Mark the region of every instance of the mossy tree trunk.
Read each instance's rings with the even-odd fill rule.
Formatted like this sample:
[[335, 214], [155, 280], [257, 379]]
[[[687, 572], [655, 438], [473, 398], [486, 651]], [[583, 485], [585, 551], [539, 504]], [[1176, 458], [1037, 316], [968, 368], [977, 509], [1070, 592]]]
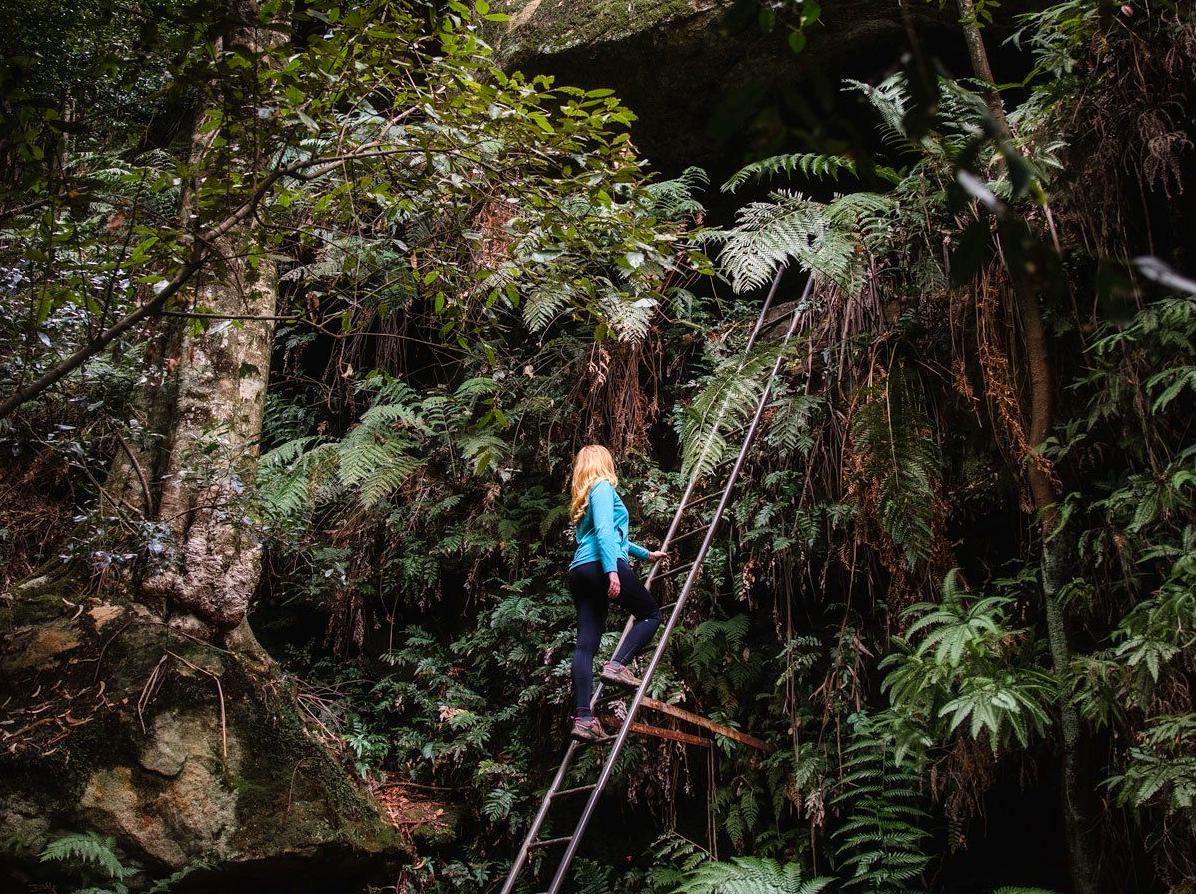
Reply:
[[[1084, 769], [1078, 713], [1074, 704], [1064, 691], [1059, 698], [1061, 761], [1061, 801], [1071, 880], [1076, 894], [1096, 894], [1101, 890], [1090, 816], [1090, 781]], [[1056, 483], [1045, 468], [1031, 460], [1027, 475], [1039, 523], [1042, 556], [1041, 571], [1044, 610], [1053, 672], [1061, 685], [1065, 679], [1071, 662], [1071, 652], [1059, 590], [1065, 581], [1068, 561], [1066, 536], [1060, 531], [1059, 495]], [[1031, 396], [1030, 409], [1029, 443], [1036, 449], [1045, 441], [1053, 420], [1051, 367], [1044, 328], [1036, 294], [1024, 281], [1017, 289], [1017, 304], [1026, 344]]]
[[[1062, 685], [1071, 663], [1071, 653], [1059, 591], [1067, 576], [1066, 538], [1060, 533], [1059, 492], [1057, 483], [1047, 466], [1030, 458], [1026, 472], [1041, 537], [1041, 575], [1044, 613], [1053, 672]], [[1061, 759], [1061, 804], [1071, 880], [1076, 894], [1096, 894], [1100, 890], [1098, 865], [1087, 805], [1090, 799], [1087, 775], [1083, 770], [1079, 716], [1074, 705], [1064, 692], [1059, 699]], [[1012, 272], [1014, 301], [1024, 337], [1029, 385], [1028, 443], [1036, 451], [1045, 441], [1053, 424], [1052, 369], [1038, 296], [1037, 277], [1016, 270]], [[961, 25], [975, 77], [987, 85], [986, 101], [1000, 134], [1012, 134], [995, 82], [973, 0], [958, 0]]]
[[[248, 605], [259, 578], [262, 551], [248, 518], [246, 503], [255, 471], [271, 357], [278, 286], [278, 271], [251, 217], [220, 237], [214, 260], [198, 276], [192, 302], [203, 318], [168, 317], [153, 346], [149, 376], [154, 384], [145, 405], [147, 439], [139, 447], [121, 450], [110, 475], [110, 489], [158, 521], [165, 536], [162, 558], [140, 583], [139, 597], [192, 632], [221, 639], [238, 630], [240, 643], [252, 642], [244, 625]], [[262, 28], [256, 0], [229, 0], [225, 28], [214, 37], [216, 51], [234, 51], [253, 61], [279, 42], [281, 30]], [[224, 118], [244, 127], [254, 119], [254, 86], [258, 75], [250, 66], [242, 78], [227, 78], [222, 94], [211, 98]], [[269, 149], [251, 138], [251, 130], [242, 129], [236, 160], [251, 178], [268, 162]], [[198, 234], [208, 215], [223, 216], [227, 209], [204, 210], [195, 198], [198, 182], [185, 189], [182, 212], [186, 228]], [[209, 157], [216, 131], [194, 136], [192, 158], [197, 162]]]

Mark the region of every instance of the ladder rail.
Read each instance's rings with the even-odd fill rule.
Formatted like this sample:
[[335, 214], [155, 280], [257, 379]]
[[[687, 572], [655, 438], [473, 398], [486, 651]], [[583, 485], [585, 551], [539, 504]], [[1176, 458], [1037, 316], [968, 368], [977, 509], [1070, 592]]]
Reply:
[[[689, 569], [680, 595], [671, 605], [669, 616], [650, 663], [603, 765], [598, 782], [594, 784], [578, 824], [569, 841], [547, 894], [558, 894], [594, 810], [612, 773], [616, 760], [630, 730], [631, 723], [646, 693], [647, 686], [663, 653], [664, 647], [678, 618], [716, 533], [741, 467], [749, 449], [781, 361], [779, 356], [764, 388], [753, 420], [741, 445], [740, 453], [721, 494], [718, 509], [708, 525], [697, 558]], [[547, 815], [571, 768], [581, 743], [571, 740], [523, 841], [500, 893], [511, 894], [535, 846]], [[685, 514], [691, 507], [691, 499], [701, 475], [690, 476], [661, 545], [664, 552], [674, 541]], [[782, 266], [776, 274], [743, 352], [745, 359], [760, 334], [785, 270]], [[645, 580], [645, 587], [650, 587], [662, 566], [659, 560], [654, 562]], [[628, 617], [618, 641], [620, 647], [634, 626], [634, 618]], [[713, 424], [717, 427], [725, 415], [731, 398], [726, 395]], [[699, 469], [711, 446], [712, 439], [706, 439], [694, 467]], [[592, 706], [598, 702], [605, 687], [600, 681], [592, 698]], [[797, 311], [783, 341], [787, 343], [796, 329]], [[803, 299], [807, 296], [814, 280], [812, 275], [807, 278]], [[567, 792], [586, 788], [563, 789]]]
[[568, 747], [556, 774], [545, 795], [522, 844], [500, 894], [511, 894], [520, 874], [527, 862], [529, 855], [553, 801], [554, 796], [565, 779], [572, 764], [574, 756], [580, 745], [576, 740], [570, 739]]
[[[558, 894], [566, 878], [573, 859], [599, 800], [612, 774], [617, 760], [656, 668], [663, 656], [667, 643], [700, 571], [702, 563], [712, 544], [770, 397], [772, 384], [784, 360], [783, 352], [777, 358], [763, 388], [753, 417], [723, 491], [719, 504], [682, 589], [660, 635], [648, 666], [627, 710], [618, 734], [606, 757], [598, 779], [566, 847], [555, 874], [546, 894]], [[814, 282], [812, 274], [807, 280], [802, 299], [794, 310], [790, 324], [781, 345], [787, 345], [796, 330], [800, 314]], [[779, 272], [770, 299], [781, 277]], [[675, 533], [675, 525], [670, 534]]]
[[[699, 479], [698, 475], [692, 475], [689, 479], [661, 544], [661, 550], [667, 552], [667, 548], [673, 543]], [[744, 358], [754, 345], [765, 322], [767, 314], [778, 290], [786, 268], [782, 267], [776, 273], [743, 352]], [[661, 561], [657, 560], [652, 566], [644, 582], [645, 588], [649, 588], [660, 570]], [[628, 617], [615, 649], [616, 654], [634, 624], [633, 619]], [[709, 451], [712, 441], [708, 438], [703, 445], [694, 467], [701, 469], [701, 462]], [[724, 399], [715, 420], [716, 426], [720, 423], [726, 411], [730, 398], [729, 393]], [[595, 693], [595, 699], [601, 690], [601, 683]]]

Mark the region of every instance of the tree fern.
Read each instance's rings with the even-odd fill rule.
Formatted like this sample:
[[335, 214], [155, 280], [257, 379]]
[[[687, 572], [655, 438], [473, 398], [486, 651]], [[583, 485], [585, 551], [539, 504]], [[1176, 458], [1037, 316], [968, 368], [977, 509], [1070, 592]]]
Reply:
[[858, 289], [862, 272], [862, 237], [856, 232], [865, 204], [879, 210], [887, 201], [872, 194], [854, 194], [843, 197], [828, 205], [793, 192], [779, 191], [770, 195], [770, 201], [749, 203], [737, 212], [735, 226], [729, 230], [711, 231], [703, 235], [704, 240], [721, 245], [720, 264], [736, 291], [749, 291], [765, 285], [780, 268], [795, 260], [804, 268], [815, 271], [833, 280], [849, 293]]
[[759, 288], [768, 283], [778, 270], [795, 257], [806, 262], [824, 242], [827, 234], [827, 222], [822, 204], [793, 193], [774, 193], [773, 201], [750, 203], [737, 211], [735, 228], [723, 231], [713, 231], [705, 236], [706, 240], [721, 245], [720, 263], [735, 290], [741, 292]]

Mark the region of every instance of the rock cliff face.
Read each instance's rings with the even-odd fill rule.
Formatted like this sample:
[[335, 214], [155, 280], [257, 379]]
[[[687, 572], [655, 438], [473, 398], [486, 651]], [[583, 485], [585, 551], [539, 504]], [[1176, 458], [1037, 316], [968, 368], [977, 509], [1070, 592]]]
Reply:
[[205, 878], [253, 885], [252, 890], [353, 890], [353, 879], [382, 878], [388, 865], [404, 862], [406, 851], [369, 796], [356, 786], [343, 767], [307, 735], [284, 677], [164, 625], [143, 606], [78, 597], [48, 579], [0, 612], [0, 690], [6, 698], [0, 730], [0, 826], [6, 834], [0, 853], [0, 889], [21, 890], [45, 877], [36, 857], [46, 843], [67, 833], [94, 831], [114, 838], [123, 861], [145, 867], [133, 887], [201, 861], [211, 868], [188, 876], [187, 888], [205, 890]]
[[[510, 70], [558, 75], [562, 83], [613, 88], [641, 119], [634, 131], [638, 147], [666, 172], [690, 164], [718, 167], [725, 146], [734, 140], [742, 150], [746, 123], [770, 103], [802, 101], [817, 85], [834, 82], [841, 76], [870, 77], [895, 65], [907, 40], [898, 0], [823, 0], [822, 22], [808, 29], [808, 47], [798, 56], [789, 51], [783, 31], [764, 34], [756, 21], [756, 4], [724, 0], [505, 0], [495, 6], [513, 17], [491, 37], [502, 64]], [[908, 4], [912, 24], [926, 41], [945, 46], [959, 42], [951, 16], [920, 0]]]

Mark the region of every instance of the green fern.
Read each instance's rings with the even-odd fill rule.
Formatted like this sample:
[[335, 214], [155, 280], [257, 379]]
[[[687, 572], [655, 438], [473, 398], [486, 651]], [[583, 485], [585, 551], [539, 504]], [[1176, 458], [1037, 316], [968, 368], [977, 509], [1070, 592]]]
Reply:
[[830, 885], [834, 879], [823, 876], [805, 878], [802, 865], [794, 863], [781, 864], [774, 860], [756, 857], [736, 857], [726, 862], [712, 861], [703, 862], [687, 872], [673, 890], [673, 894], [818, 894]]
[[652, 201], [652, 213], [663, 220], [678, 221], [701, 214], [705, 208], [694, 197], [695, 193], [706, 188], [709, 184], [709, 179], [705, 171], [698, 167], [692, 166], [685, 169], [677, 178], [648, 185], [645, 190]]
[[628, 294], [609, 283], [601, 290], [598, 305], [608, 327], [623, 341], [634, 342], [641, 340], [649, 333], [651, 321], [658, 306], [657, 298], [647, 295]]
[[216, 864], [205, 860], [193, 860], [169, 876], [155, 882], [147, 889], [146, 894], [163, 894], [194, 872], [214, 869]]
[[853, 720], [850, 742], [843, 752], [843, 775], [833, 802], [846, 814], [846, 822], [833, 833], [839, 866], [850, 875], [843, 884], [846, 889], [879, 894], [906, 894], [917, 889], [917, 882], [930, 861], [922, 846], [929, 836], [922, 826], [928, 815], [919, 807], [921, 776], [911, 760], [898, 766], [892, 741], [868, 716], [856, 716]]
[[965, 728], [972, 739], [986, 738], [995, 753], [1011, 732], [1023, 747], [1028, 746], [1032, 733], [1042, 733], [1051, 726], [1048, 706], [1055, 697], [1056, 686], [1051, 676], [1037, 669], [1017, 666], [1009, 661], [1011, 647], [1025, 633], [1008, 625], [1009, 609], [1014, 600], [1006, 597], [974, 597], [961, 587], [955, 569], [946, 577], [942, 602], [910, 605], [903, 616], [917, 618], [906, 633], [914, 648], [902, 637], [895, 640], [897, 649], [879, 664], [887, 673], [882, 685], [896, 711], [918, 725], [941, 726], [943, 736]]
[[966, 653], [984, 644], [986, 640], [1006, 637], [1008, 633], [1003, 624], [1006, 607], [1013, 603], [1013, 598], [997, 596], [972, 599], [959, 582], [959, 568], [949, 570], [944, 583], [943, 596], [941, 604], [919, 603], [906, 610], [909, 615], [920, 615], [904, 634], [911, 638], [923, 630], [929, 630], [919, 647], [919, 651], [924, 653], [933, 651], [935, 661], [957, 667]]
[[837, 198], [829, 204], [818, 202], [795, 192], [779, 191], [770, 195], [770, 201], [749, 203], [737, 212], [735, 227], [728, 230], [717, 230], [702, 234], [704, 240], [721, 246], [720, 263], [736, 291], [748, 291], [764, 286], [779, 269], [795, 260], [805, 269], [816, 272], [835, 282], [846, 292], [853, 293], [862, 285], [864, 249], [871, 245], [879, 248], [888, 232], [886, 219], [893, 207], [891, 200], [873, 193], [854, 193]]
[[792, 175], [798, 172], [808, 177], [828, 177], [836, 180], [840, 173], [845, 172], [855, 176], [857, 172], [854, 160], [845, 156], [813, 153], [786, 154], [769, 157], [745, 166], [735, 173], [721, 188], [723, 192], [732, 193], [747, 183], [775, 177], [780, 174]]
[[65, 835], [49, 843], [42, 852], [39, 858], [41, 862], [73, 863], [95, 868], [111, 879], [120, 880], [132, 874], [133, 870], [125, 867], [115, 853], [115, 839], [108, 837], [103, 837], [91, 832]]
[[658, 892], [671, 891], [691, 872], [710, 858], [709, 852], [678, 833], [670, 832], [657, 839], [650, 849], [653, 865], [649, 875], [649, 880], [652, 890]]
[[544, 332], [558, 316], [574, 307], [578, 300], [577, 292], [570, 286], [557, 283], [547, 283], [531, 290], [523, 302], [521, 309], [524, 323], [532, 333]]
[[792, 342], [785, 348], [775, 344], [758, 345], [747, 355], [721, 363], [708, 378], [698, 395], [681, 413], [679, 434], [683, 449], [682, 476], [705, 477], [739, 447], [739, 441], [729, 444], [726, 436], [730, 431], [747, 423], [755, 411], [768, 374], [782, 350], [796, 350], [796, 345]]

